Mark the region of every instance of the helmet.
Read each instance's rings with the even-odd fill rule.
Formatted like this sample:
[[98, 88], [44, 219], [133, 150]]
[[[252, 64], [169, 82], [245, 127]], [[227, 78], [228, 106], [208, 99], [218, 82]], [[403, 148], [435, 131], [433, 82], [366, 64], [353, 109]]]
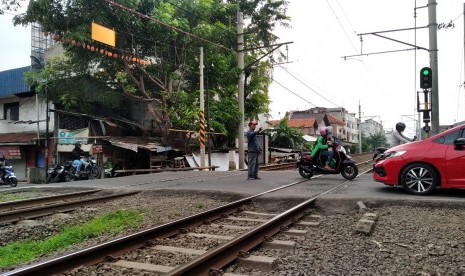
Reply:
[[327, 131], [328, 135], [332, 133], [333, 133], [333, 127], [332, 126], [328, 126], [327, 129]]
[[81, 147], [81, 143], [80, 142], [76, 142], [75, 145], [77, 147]]
[[322, 136], [326, 136], [328, 134], [328, 130], [327, 127], [321, 127], [320, 126], [319, 131]]
[[396, 124], [396, 129], [397, 131], [402, 132], [405, 130], [406, 126], [404, 123], [400, 122]]

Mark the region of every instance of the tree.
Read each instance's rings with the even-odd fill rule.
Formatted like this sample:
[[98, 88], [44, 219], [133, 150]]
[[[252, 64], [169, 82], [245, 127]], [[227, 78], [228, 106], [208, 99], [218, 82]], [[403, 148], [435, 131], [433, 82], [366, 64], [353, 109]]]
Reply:
[[[224, 1], [220, 0], [144, 0], [138, 1], [122, 0], [118, 3], [141, 14], [148, 15], [156, 20], [148, 20], [126, 10], [121, 9], [104, 1], [82, 0], [69, 1], [49, 0], [30, 1], [26, 14], [15, 17], [15, 24], [40, 23], [44, 30], [51, 33], [62, 42], [65, 50], [65, 57], [60, 61], [56, 61], [53, 68], [47, 73], [47, 83], [56, 87], [57, 94], [53, 100], [59, 102], [70, 96], [76, 87], [67, 87], [65, 79], [84, 80], [93, 85], [106, 85], [108, 89], [123, 100], [132, 99], [146, 106], [148, 116], [156, 124], [157, 128], [145, 130], [161, 136], [162, 142], [166, 143], [168, 128], [175, 127], [198, 130], [197, 109], [199, 83], [198, 68], [199, 47], [204, 46], [206, 55], [206, 64], [211, 68], [209, 76], [210, 82], [212, 127], [217, 132], [224, 132], [230, 143], [237, 135], [237, 127], [240, 116], [236, 97], [238, 74], [235, 51], [237, 38], [235, 27], [232, 23], [236, 17], [237, 5], [235, 0]], [[245, 28], [246, 38], [246, 48], [262, 48], [247, 52], [246, 63], [256, 60], [271, 48], [277, 38], [272, 32], [276, 24], [287, 24], [288, 19], [285, 14], [287, 1], [276, 1], [260, 0], [248, 1], [242, 0], [240, 4], [249, 25]], [[253, 117], [259, 113], [268, 112], [268, 85], [271, 81], [272, 64], [268, 61], [259, 61], [250, 73], [247, 88], [245, 117]], [[117, 44], [115, 49], [91, 41], [90, 25], [93, 21], [113, 29], [117, 32]], [[150, 61], [143, 64], [132, 61], [132, 57]], [[73, 108], [82, 108], [78, 97]], [[89, 51], [86, 46], [97, 47], [100, 51]], [[56, 68], [66, 67], [66, 74]], [[101, 49], [109, 54], [105, 55], [100, 54]], [[70, 104], [74, 101], [66, 99]]]
[[[378, 147], [389, 147], [389, 144], [387, 143], [386, 136], [382, 133], [370, 134], [369, 138], [368, 136], [367, 138], [362, 132], [362, 137], [361, 141], [362, 147], [362, 152], [368, 152], [373, 151]], [[357, 152], [358, 150], [358, 146], [355, 148]]]
[[265, 130], [265, 134], [269, 134], [271, 138], [270, 145], [273, 147], [283, 148], [287, 148], [301, 150], [310, 150], [311, 146], [302, 136], [297, 130], [288, 126], [288, 120], [285, 116], [273, 129], [269, 129]]
[[25, 0], [1, 0], [0, 5], [0, 15], [4, 14], [6, 10], [7, 11], [16, 11], [20, 8], [23, 7], [21, 6], [27, 3], [27, 1]]

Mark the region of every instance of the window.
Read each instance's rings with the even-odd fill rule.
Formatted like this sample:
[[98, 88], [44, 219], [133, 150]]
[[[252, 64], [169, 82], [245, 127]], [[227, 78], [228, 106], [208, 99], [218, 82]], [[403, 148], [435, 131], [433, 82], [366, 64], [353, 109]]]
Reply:
[[446, 135], [440, 137], [434, 140], [435, 143], [448, 145], [452, 145], [455, 139], [456, 139], [459, 137], [460, 133], [461, 130], [456, 130], [458, 131], [455, 131]]
[[4, 120], [13, 121], [18, 121], [19, 119], [19, 102], [14, 102], [16, 103], [8, 103], [4, 104]]

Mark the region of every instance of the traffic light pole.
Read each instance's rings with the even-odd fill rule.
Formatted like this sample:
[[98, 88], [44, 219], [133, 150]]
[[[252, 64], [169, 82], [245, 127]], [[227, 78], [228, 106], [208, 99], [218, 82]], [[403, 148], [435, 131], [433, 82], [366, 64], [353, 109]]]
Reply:
[[418, 111], [423, 113], [423, 121], [425, 125], [424, 125], [423, 129], [425, 133], [425, 139], [429, 138], [430, 136], [430, 132], [431, 128], [429, 124], [431, 120], [430, 111], [432, 110], [432, 106], [434, 106], [429, 102], [429, 98], [428, 96], [429, 92], [430, 92], [427, 87], [423, 89], [424, 97], [423, 109], [421, 109], [420, 104], [420, 99], [419, 101], [420, 96], [421, 95], [417, 94], [417, 109]]

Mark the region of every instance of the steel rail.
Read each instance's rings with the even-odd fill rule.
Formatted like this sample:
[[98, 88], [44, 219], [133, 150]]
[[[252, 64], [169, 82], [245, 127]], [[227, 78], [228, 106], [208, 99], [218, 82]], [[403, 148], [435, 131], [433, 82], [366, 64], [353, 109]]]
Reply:
[[207, 221], [218, 219], [225, 215], [233, 213], [241, 206], [260, 196], [293, 186], [310, 180], [309, 178], [288, 184], [242, 199], [235, 201], [225, 205], [190, 216], [127, 236], [72, 253], [58, 258], [33, 265], [7, 272], [1, 275], [49, 275], [64, 272], [76, 267], [83, 265], [92, 265], [106, 260], [108, 256], [125, 254], [124, 253], [144, 246], [152, 240], [158, 238], [170, 237], [180, 233], [184, 229], [188, 229], [202, 224]]
[[74, 193], [70, 193], [54, 196], [42, 197], [30, 199], [19, 200], [0, 203], [0, 212], [2, 212], [20, 208], [28, 208], [32, 206], [36, 206], [42, 204], [47, 204], [56, 202], [62, 200], [66, 200], [72, 198], [83, 196], [101, 191], [101, 189], [97, 189], [95, 190], [91, 190]]
[[24, 219], [30, 219], [50, 215], [54, 214], [58, 212], [67, 212], [75, 209], [84, 205], [89, 205], [104, 201], [115, 198], [120, 197], [132, 195], [140, 191], [131, 191], [131, 192], [102, 196], [93, 198], [89, 198], [71, 201], [65, 202], [60, 202], [55, 204], [51, 204], [29, 208], [10, 211], [0, 213], [0, 224], [10, 223]]
[[166, 274], [169, 275], [214, 275], [224, 267], [236, 260], [241, 252], [247, 252], [264, 242], [267, 237], [271, 237], [286, 228], [291, 224], [297, 221], [303, 217], [310, 206], [317, 199], [337, 189], [347, 183], [350, 180], [347, 180], [342, 183], [324, 192], [314, 196], [302, 203], [276, 216], [263, 224], [224, 244], [215, 249], [209, 251], [191, 262], [176, 268]]

